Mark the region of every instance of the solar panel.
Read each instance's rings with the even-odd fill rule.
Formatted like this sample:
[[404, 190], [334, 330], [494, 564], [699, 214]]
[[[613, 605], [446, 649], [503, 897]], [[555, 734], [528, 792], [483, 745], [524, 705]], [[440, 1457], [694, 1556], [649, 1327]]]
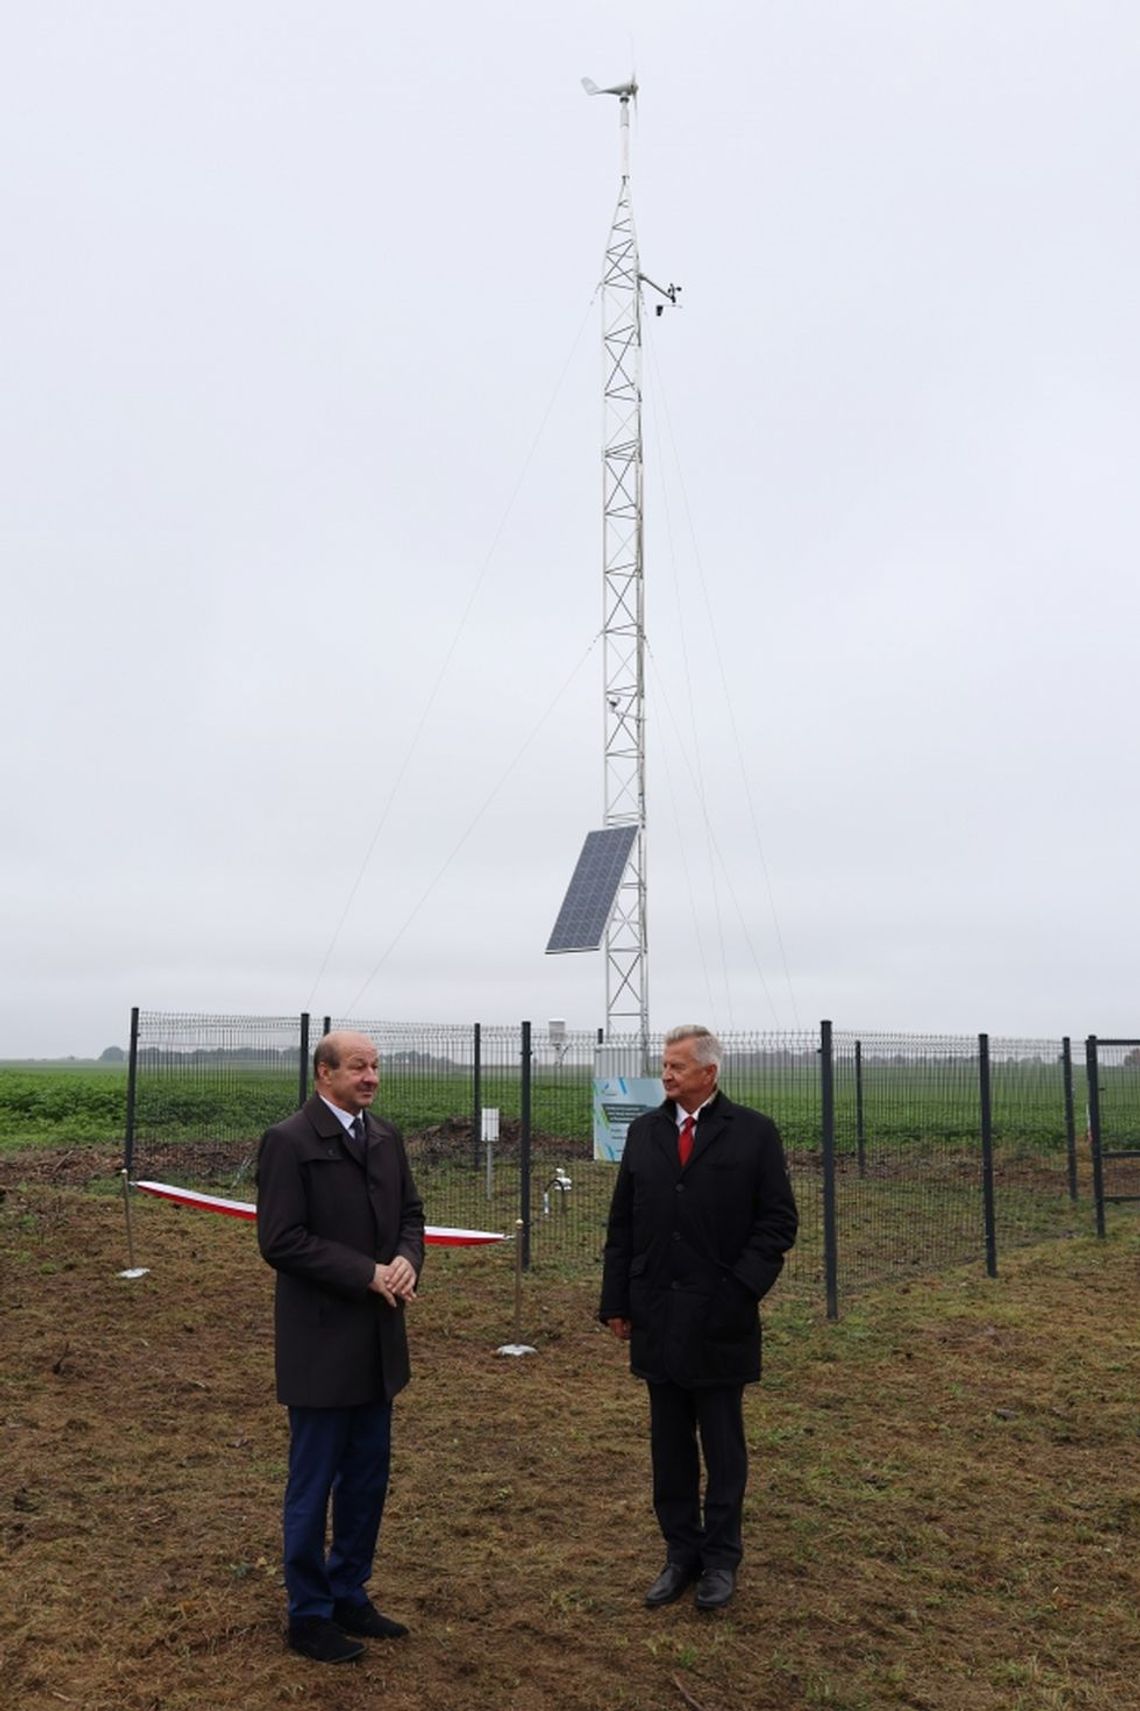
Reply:
[[546, 948], [547, 954], [598, 949], [603, 937], [638, 830], [635, 824], [609, 827], [591, 832], [587, 836]]

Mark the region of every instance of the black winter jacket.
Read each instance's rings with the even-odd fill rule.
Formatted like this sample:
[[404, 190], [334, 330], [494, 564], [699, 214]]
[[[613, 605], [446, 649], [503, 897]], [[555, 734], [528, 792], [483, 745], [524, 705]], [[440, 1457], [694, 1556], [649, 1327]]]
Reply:
[[398, 1130], [366, 1112], [368, 1178], [346, 1148], [342, 1124], [316, 1094], [296, 1114], [265, 1132], [259, 1153], [258, 1236], [262, 1256], [276, 1269], [275, 1338], [278, 1401], [295, 1406], [344, 1407], [391, 1398], [409, 1381], [410, 1369], [402, 1301], [392, 1308], [370, 1286], [376, 1264], [404, 1255], [420, 1276], [424, 1254], [424, 1217]]
[[797, 1234], [798, 1218], [778, 1132], [770, 1118], [718, 1095], [699, 1114], [693, 1153], [683, 1171], [679, 1163], [674, 1103], [669, 1101], [630, 1124], [610, 1210], [599, 1318], [626, 1318], [632, 1321], [630, 1364], [634, 1374], [651, 1382], [669, 1380], [685, 1388], [754, 1382], [761, 1374], [761, 1334], [757, 1303], [773, 1286]]

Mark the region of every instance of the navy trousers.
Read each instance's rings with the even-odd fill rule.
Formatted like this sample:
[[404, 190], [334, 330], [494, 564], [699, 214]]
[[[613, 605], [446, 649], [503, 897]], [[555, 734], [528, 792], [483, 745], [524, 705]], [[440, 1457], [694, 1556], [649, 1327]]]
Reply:
[[[290, 1451], [284, 1510], [284, 1569], [290, 1619], [330, 1616], [335, 1602], [362, 1603], [367, 1596], [364, 1588], [371, 1575], [388, 1482], [391, 1440], [391, 1402], [377, 1402], [343, 1408], [289, 1407]], [[330, 1496], [332, 1509], [331, 1540], [325, 1552]]]
[[[747, 1444], [744, 1430], [741, 1385], [684, 1389], [672, 1383], [649, 1383], [654, 1507], [670, 1561], [689, 1567], [736, 1569], [742, 1554], [742, 1511], [748, 1471]], [[698, 1432], [706, 1470], [705, 1496], [702, 1515]]]

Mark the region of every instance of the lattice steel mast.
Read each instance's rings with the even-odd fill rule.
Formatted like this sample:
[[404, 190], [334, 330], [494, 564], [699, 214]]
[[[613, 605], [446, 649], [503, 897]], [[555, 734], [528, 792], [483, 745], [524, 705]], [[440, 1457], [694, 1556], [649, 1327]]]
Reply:
[[641, 273], [630, 187], [629, 108], [638, 91], [636, 81], [604, 90], [583, 78], [588, 94], [613, 94], [620, 102], [621, 187], [607, 246], [602, 284], [604, 417], [603, 514], [604, 824], [608, 827], [634, 825], [637, 830], [605, 934], [606, 1034], [637, 1032], [644, 1055], [649, 1031], [646, 858], [642, 382], [642, 284], [648, 285], [663, 299], [675, 304], [678, 287], [661, 288]]

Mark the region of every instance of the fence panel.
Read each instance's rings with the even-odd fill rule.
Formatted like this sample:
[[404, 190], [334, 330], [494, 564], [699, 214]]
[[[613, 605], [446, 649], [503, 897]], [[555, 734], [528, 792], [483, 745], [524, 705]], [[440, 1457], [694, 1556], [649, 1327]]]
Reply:
[[821, 1118], [818, 1029], [783, 1032], [721, 1034], [725, 1055], [720, 1082], [730, 1099], [763, 1112], [773, 1118], [782, 1136], [800, 1221], [796, 1245], [787, 1258], [776, 1292], [822, 1302], [824, 1290]]
[[[990, 1042], [994, 1151], [994, 1179], [999, 1265], [1002, 1251], [1080, 1230], [1087, 1233], [1093, 1228], [1088, 1175], [1077, 1174], [1078, 1205], [1070, 1197], [1070, 1151], [1066, 1120], [1063, 1046], [1060, 1040], [995, 1037]], [[1074, 1102], [1084, 1107], [1084, 1072], [1073, 1064]]]
[[173, 1178], [181, 1184], [232, 1193], [251, 1185], [259, 1140], [264, 1128], [286, 1117], [298, 1105], [301, 1063], [301, 1017], [210, 1016], [139, 1011], [131, 1168], [134, 1177]]
[[836, 1184], [840, 1287], [843, 1294], [894, 1276], [905, 1277], [982, 1259], [985, 1254], [977, 1038], [838, 1033], [834, 1035], [836, 1107]]
[[[1099, 1129], [1100, 1179], [1101, 1202], [1097, 1216], [1098, 1232], [1104, 1234], [1106, 1209], [1110, 1205], [1134, 1205], [1140, 1197], [1140, 1043], [1133, 1039], [1104, 1039], [1093, 1036], [1086, 1044], [1094, 1053], [1096, 1065], [1096, 1116]], [[1088, 1125], [1091, 1142], [1091, 1113]]]
[[[514, 1232], [520, 1201], [520, 1028], [467, 1026], [448, 1029], [356, 1021], [353, 1025], [373, 1038], [379, 1047], [381, 1085], [374, 1109], [401, 1129], [428, 1223]], [[498, 1133], [485, 1140], [485, 1120], [494, 1118]]]

